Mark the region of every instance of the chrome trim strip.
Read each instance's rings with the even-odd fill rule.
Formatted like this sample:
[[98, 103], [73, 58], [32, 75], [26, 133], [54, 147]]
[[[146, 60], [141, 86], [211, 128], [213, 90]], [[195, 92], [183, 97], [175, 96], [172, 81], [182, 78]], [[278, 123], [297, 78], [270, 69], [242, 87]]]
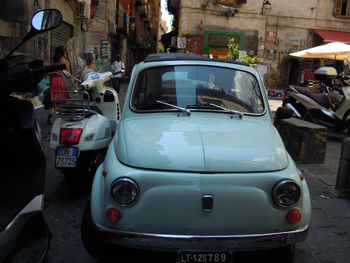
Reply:
[[107, 228], [100, 225], [96, 224], [97, 229], [101, 231], [114, 234], [139, 238], [154, 238], [177, 239], [188, 239], [186, 240], [193, 239], [197, 240], [204, 239], [239, 239], [260, 238], [273, 237], [282, 235], [291, 235], [301, 233], [307, 231], [309, 227], [308, 225], [302, 228], [295, 230], [284, 232], [282, 232], [263, 234], [237, 235], [205, 235], [201, 236], [195, 235], [176, 235], [162, 234], [140, 233], [125, 231], [114, 229]]
[[292, 109], [294, 113], [295, 113], [298, 118], [301, 118], [302, 116], [298, 111], [291, 103], [287, 103], [286, 106], [291, 109]]

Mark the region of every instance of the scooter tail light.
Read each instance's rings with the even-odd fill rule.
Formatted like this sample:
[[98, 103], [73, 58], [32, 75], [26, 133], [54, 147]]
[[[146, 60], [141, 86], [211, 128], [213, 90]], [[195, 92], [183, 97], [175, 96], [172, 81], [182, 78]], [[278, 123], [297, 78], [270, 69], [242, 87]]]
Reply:
[[60, 136], [59, 143], [63, 145], [74, 145], [78, 144], [82, 133], [83, 129], [77, 128], [61, 128], [60, 132]]

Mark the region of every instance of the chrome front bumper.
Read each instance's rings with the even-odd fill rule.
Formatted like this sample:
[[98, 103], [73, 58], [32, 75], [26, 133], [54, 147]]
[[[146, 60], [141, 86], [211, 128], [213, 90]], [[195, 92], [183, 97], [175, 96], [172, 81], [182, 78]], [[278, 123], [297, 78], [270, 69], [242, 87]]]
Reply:
[[103, 241], [124, 247], [152, 250], [170, 251], [187, 250], [198, 250], [223, 251], [221, 250], [236, 251], [253, 250], [274, 248], [296, 243], [305, 240], [307, 236], [309, 227], [307, 226], [298, 230], [276, 233], [249, 235], [232, 235], [210, 236], [175, 235], [140, 233], [129, 232], [106, 228], [98, 225], [96, 225], [96, 237]]

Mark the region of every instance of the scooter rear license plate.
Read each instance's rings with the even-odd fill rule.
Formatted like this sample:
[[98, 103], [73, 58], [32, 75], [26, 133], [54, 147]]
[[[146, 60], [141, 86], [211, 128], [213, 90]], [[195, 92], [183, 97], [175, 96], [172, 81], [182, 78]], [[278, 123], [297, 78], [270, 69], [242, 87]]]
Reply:
[[68, 147], [58, 146], [56, 149], [56, 167], [59, 168], [72, 168], [76, 167], [77, 160], [78, 154], [78, 147]]

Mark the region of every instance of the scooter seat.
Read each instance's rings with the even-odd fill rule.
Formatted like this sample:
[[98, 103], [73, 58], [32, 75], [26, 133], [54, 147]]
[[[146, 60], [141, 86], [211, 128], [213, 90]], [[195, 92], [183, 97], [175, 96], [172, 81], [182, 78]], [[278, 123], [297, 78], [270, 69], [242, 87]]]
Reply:
[[322, 93], [314, 93], [309, 91], [309, 88], [297, 86], [294, 86], [294, 88], [304, 95], [307, 96], [312, 99], [320, 105], [326, 108], [332, 108], [332, 105], [330, 97], [326, 94]]

